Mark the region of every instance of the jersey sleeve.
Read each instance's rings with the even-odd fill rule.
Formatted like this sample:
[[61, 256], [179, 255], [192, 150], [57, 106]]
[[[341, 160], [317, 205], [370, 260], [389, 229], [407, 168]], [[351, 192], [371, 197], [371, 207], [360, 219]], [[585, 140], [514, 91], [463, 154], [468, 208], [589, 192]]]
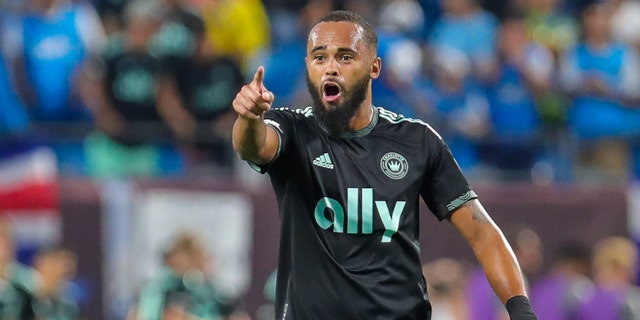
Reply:
[[271, 162], [263, 165], [259, 165], [252, 162], [248, 162], [253, 169], [260, 173], [266, 173], [274, 162], [278, 159], [283, 150], [288, 144], [290, 133], [293, 129], [293, 115], [282, 108], [270, 109], [265, 113], [264, 122], [267, 126], [273, 128], [277, 134], [279, 140], [278, 149], [274, 158]]
[[440, 220], [447, 219], [451, 213], [457, 209], [466, 202], [472, 199], [477, 198], [477, 194], [472, 190], [452, 154], [449, 148], [441, 137], [434, 130], [427, 135], [429, 155], [430, 155], [427, 172], [421, 188], [421, 195], [431, 212]]

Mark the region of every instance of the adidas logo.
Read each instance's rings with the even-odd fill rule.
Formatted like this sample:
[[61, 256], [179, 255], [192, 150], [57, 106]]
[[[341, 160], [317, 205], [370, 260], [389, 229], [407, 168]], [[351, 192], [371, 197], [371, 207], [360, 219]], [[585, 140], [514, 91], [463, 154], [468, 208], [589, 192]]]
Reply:
[[329, 169], [334, 169], [334, 166], [330, 158], [328, 153], [324, 153], [323, 155], [319, 156], [313, 160], [313, 164], [317, 166]]

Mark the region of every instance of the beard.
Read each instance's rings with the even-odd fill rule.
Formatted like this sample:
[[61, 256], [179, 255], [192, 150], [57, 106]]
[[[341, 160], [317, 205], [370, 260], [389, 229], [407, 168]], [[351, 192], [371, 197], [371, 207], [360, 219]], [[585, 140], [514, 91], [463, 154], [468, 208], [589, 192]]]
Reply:
[[356, 114], [361, 104], [365, 99], [368, 92], [370, 77], [366, 73], [362, 78], [358, 79], [351, 89], [347, 90], [343, 84], [339, 84], [343, 102], [341, 103], [331, 103], [325, 107], [322, 100], [322, 90], [313, 85], [307, 72], [306, 78], [307, 87], [313, 101], [313, 111], [316, 118], [327, 130], [330, 134], [337, 134], [350, 131], [349, 126], [352, 119]]

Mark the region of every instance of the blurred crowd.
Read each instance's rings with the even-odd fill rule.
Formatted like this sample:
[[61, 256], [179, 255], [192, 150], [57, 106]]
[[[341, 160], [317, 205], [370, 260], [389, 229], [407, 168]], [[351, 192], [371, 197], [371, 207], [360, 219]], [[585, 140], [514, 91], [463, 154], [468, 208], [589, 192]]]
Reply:
[[[76, 276], [78, 258], [72, 248], [55, 243], [41, 246], [27, 257], [19, 255], [21, 251], [14, 233], [15, 225], [13, 220], [4, 216], [0, 220], [0, 320], [74, 320], [87, 319], [89, 312], [87, 304], [94, 293]], [[207, 255], [207, 245], [195, 232], [185, 231], [175, 235], [163, 249], [160, 263], [163, 269], [151, 278], [145, 279], [136, 290], [134, 301], [129, 302], [127, 315], [122, 317], [109, 316], [104, 318], [139, 320], [187, 320], [191, 319], [214, 320], [251, 320], [240, 299], [227, 297], [216, 288], [210, 266], [214, 257]]]
[[[627, 236], [611, 235], [597, 240], [592, 248], [586, 247], [584, 243], [568, 241], [557, 245], [554, 253], [545, 261], [543, 241], [535, 230], [525, 225], [505, 229], [505, 236], [510, 243], [523, 273], [532, 304], [540, 319], [570, 320], [640, 319], [639, 252], [635, 243]], [[133, 301], [128, 302], [126, 315], [104, 317], [109, 319], [146, 320], [184, 320], [191, 319], [224, 320], [262, 320], [273, 319], [275, 296], [275, 270], [265, 282], [262, 303], [256, 310], [247, 310], [242, 297], [225, 296], [215, 282], [216, 257], [209, 254], [209, 244], [194, 230], [184, 230], [173, 235], [159, 253], [160, 270], [137, 286]], [[39, 247], [27, 260], [22, 256], [19, 260], [13, 221], [4, 217], [0, 221], [0, 319], [41, 320], [78, 320], [87, 318], [87, 302], [92, 296], [91, 290], [76, 278], [78, 259], [72, 248], [54, 243]], [[509, 316], [490, 286], [481, 266], [467, 260], [455, 260], [446, 256], [423, 263], [423, 274], [427, 280], [429, 297], [433, 307], [433, 320], [508, 320]]]
[[116, 176], [207, 176], [233, 173], [236, 160], [228, 141], [233, 120], [230, 102], [258, 65], [266, 66], [265, 85], [276, 95], [275, 106], [303, 107], [310, 103], [304, 82], [306, 35], [311, 24], [331, 9], [347, 9], [360, 13], [375, 25], [379, 34], [379, 53], [383, 62], [382, 77], [373, 83], [374, 104], [404, 115], [425, 120], [441, 133], [468, 176], [504, 180], [531, 180], [544, 183], [559, 181], [630, 181], [640, 175], [640, 33], [640, 2], [633, 0], [529, 0], [507, 1], [458, 0], [314, 0], [298, 1], [276, 0], [3, 0], [0, 16], [0, 157], [7, 157], [42, 144], [55, 150], [62, 173], [97, 177]]
[[[638, 319], [640, 315], [640, 289], [637, 285], [638, 253], [635, 243], [626, 237], [613, 236], [600, 239], [593, 248], [587, 248], [577, 243], [566, 243], [561, 245], [549, 263], [549, 268], [542, 269], [541, 241], [533, 230], [524, 228], [514, 234], [510, 240], [525, 275], [532, 305], [539, 319], [578, 319], [582, 320], [597, 319]], [[480, 267], [470, 267], [458, 261], [448, 258], [441, 258], [423, 264], [423, 272], [427, 280], [434, 312], [432, 320], [505, 320], [509, 318], [500, 301], [492, 294], [492, 290]]]

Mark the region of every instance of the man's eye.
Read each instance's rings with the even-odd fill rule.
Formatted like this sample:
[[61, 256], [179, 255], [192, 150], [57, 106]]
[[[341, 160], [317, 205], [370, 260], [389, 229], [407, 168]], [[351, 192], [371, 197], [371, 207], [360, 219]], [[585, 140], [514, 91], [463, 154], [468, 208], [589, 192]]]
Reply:
[[319, 61], [323, 61], [325, 59], [324, 56], [318, 55], [314, 57], [314, 60]]
[[349, 55], [343, 55], [341, 58], [341, 60], [345, 61], [349, 61], [353, 60], [353, 57]]

